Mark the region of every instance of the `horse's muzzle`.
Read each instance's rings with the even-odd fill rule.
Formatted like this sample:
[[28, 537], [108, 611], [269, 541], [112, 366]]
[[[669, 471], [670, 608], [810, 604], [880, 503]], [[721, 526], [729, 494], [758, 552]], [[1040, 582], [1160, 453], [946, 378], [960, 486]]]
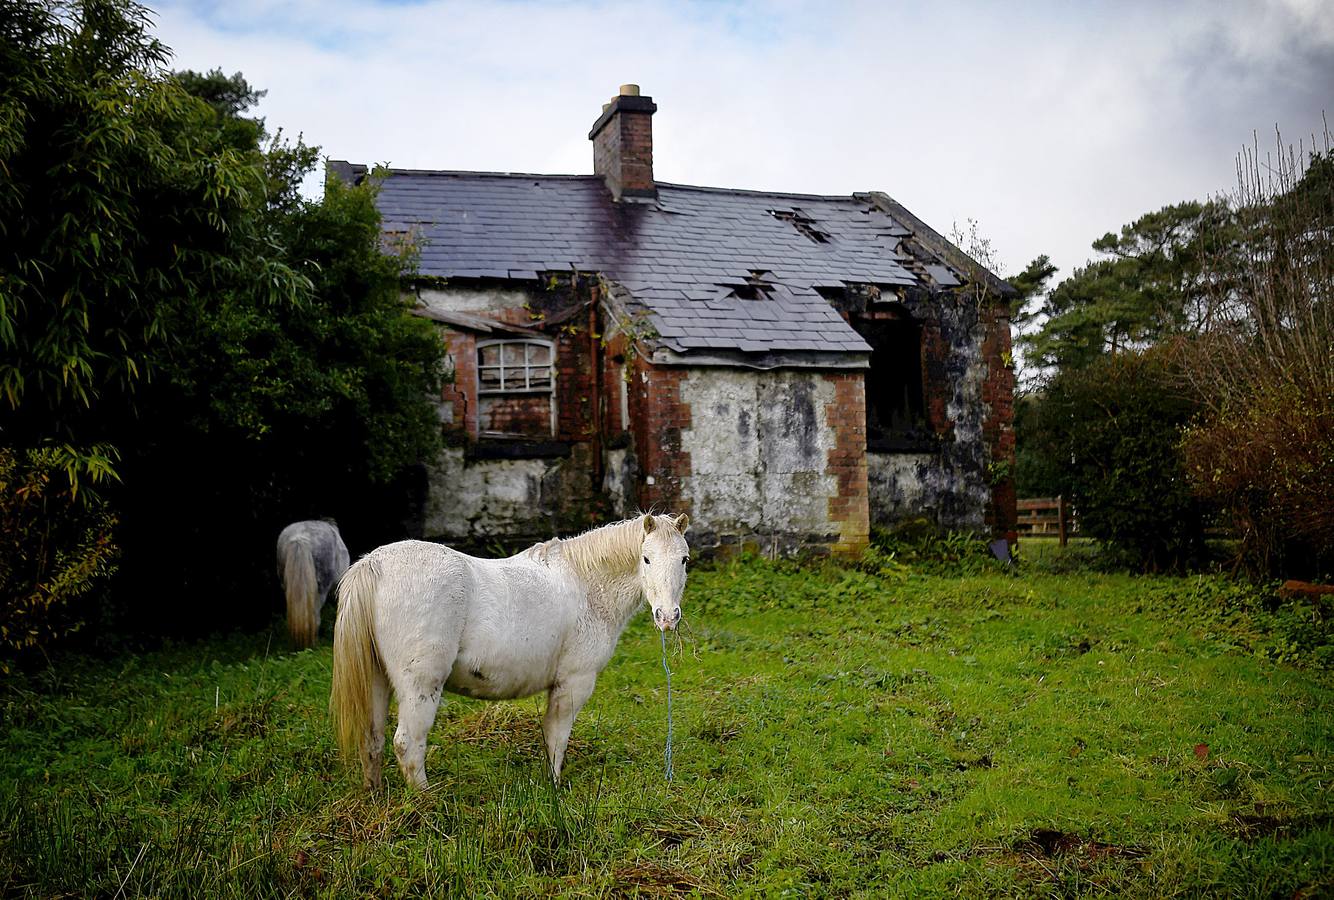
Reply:
[[671, 630], [680, 622], [682, 614], [679, 606], [669, 612], [658, 608], [653, 608], [653, 616], [655, 625], [662, 631]]

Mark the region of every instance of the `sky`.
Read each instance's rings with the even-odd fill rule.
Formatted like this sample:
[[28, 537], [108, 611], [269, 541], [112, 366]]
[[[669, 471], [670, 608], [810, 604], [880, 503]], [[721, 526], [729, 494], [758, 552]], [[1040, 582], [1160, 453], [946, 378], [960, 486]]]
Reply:
[[621, 83], [635, 83], [659, 105], [653, 121], [656, 178], [673, 183], [834, 195], [883, 190], [943, 234], [975, 224], [1001, 274], [1014, 274], [1040, 253], [1049, 255], [1063, 277], [1093, 256], [1092, 241], [1163, 205], [1217, 195], [1236, 187], [1236, 156], [1244, 145], [1271, 152], [1278, 142], [1324, 145], [1325, 113], [1334, 119], [1334, 0], [1047, 2], [751, 2], [587, 2], [583, 0], [284, 0], [146, 0], [157, 16], [156, 35], [175, 52], [173, 68], [238, 72], [267, 93], [257, 110], [270, 129], [300, 136], [331, 158], [411, 168], [569, 174], [592, 173], [591, 124]]

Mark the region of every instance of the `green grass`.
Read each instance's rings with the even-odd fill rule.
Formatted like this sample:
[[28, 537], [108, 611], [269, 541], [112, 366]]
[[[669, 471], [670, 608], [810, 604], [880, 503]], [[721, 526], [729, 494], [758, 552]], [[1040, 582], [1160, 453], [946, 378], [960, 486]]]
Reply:
[[385, 792], [367, 796], [335, 754], [325, 713], [330, 650], [287, 653], [279, 630], [114, 660], [68, 659], [43, 674], [9, 678], [0, 691], [0, 892], [37, 895], [214, 896], [666, 896], [1198, 895], [1317, 896], [1334, 894], [1334, 696], [1328, 628], [1309, 606], [1271, 607], [1255, 592], [1218, 580], [1065, 573], [1051, 553], [1015, 577], [980, 564], [930, 576], [881, 551], [856, 568], [742, 562], [693, 572], [685, 603], [691, 629], [674, 657], [675, 781], [664, 782], [665, 695], [658, 640], [642, 615], [630, 628], [576, 725], [561, 789], [545, 781], [536, 700], [491, 705], [449, 697], [437, 721], [427, 758], [432, 791], [413, 795], [391, 768]]

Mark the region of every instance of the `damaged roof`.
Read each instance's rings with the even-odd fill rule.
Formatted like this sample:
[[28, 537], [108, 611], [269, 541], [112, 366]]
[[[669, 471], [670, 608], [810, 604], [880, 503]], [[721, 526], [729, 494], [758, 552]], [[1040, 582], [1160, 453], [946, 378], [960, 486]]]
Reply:
[[[818, 352], [867, 353], [870, 348], [819, 292], [855, 284], [935, 290], [959, 285], [976, 265], [885, 195], [819, 196], [706, 188], [658, 183], [655, 203], [615, 203], [600, 176], [550, 176], [389, 169], [377, 199], [386, 233], [410, 233], [420, 241], [420, 275], [450, 279], [535, 280], [543, 272], [597, 272], [622, 289], [616, 293], [646, 312], [659, 344], [681, 353], [712, 351], [756, 353]], [[996, 279], [1002, 293], [1013, 289]]]

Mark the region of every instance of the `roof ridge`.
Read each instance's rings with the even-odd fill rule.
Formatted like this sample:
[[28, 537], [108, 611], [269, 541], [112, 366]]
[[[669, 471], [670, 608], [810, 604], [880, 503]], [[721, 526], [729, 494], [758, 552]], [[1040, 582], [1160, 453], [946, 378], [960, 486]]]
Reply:
[[833, 201], [858, 201], [857, 193], [847, 194], [817, 194], [737, 188], [729, 188], [699, 185], [690, 185], [658, 181], [656, 186], [680, 189], [716, 193], [774, 197], [812, 200]]
[[[863, 196], [871, 192], [862, 191], [846, 194], [821, 194], [685, 184], [661, 181], [655, 181], [656, 185], [661, 188], [733, 195], [761, 196], [807, 200], [861, 202], [859, 195]], [[388, 167], [388, 172], [392, 175], [499, 178], [504, 179], [537, 179], [591, 181], [602, 181], [601, 176], [594, 174], [564, 174], [509, 172], [468, 170], [444, 170]]]
[[473, 176], [495, 178], [534, 179], [585, 180], [595, 180], [602, 181], [601, 176], [591, 174], [583, 175], [485, 171], [469, 170], [442, 170], [401, 168], [387, 167], [387, 171], [392, 175], [447, 176], [445, 177]]

